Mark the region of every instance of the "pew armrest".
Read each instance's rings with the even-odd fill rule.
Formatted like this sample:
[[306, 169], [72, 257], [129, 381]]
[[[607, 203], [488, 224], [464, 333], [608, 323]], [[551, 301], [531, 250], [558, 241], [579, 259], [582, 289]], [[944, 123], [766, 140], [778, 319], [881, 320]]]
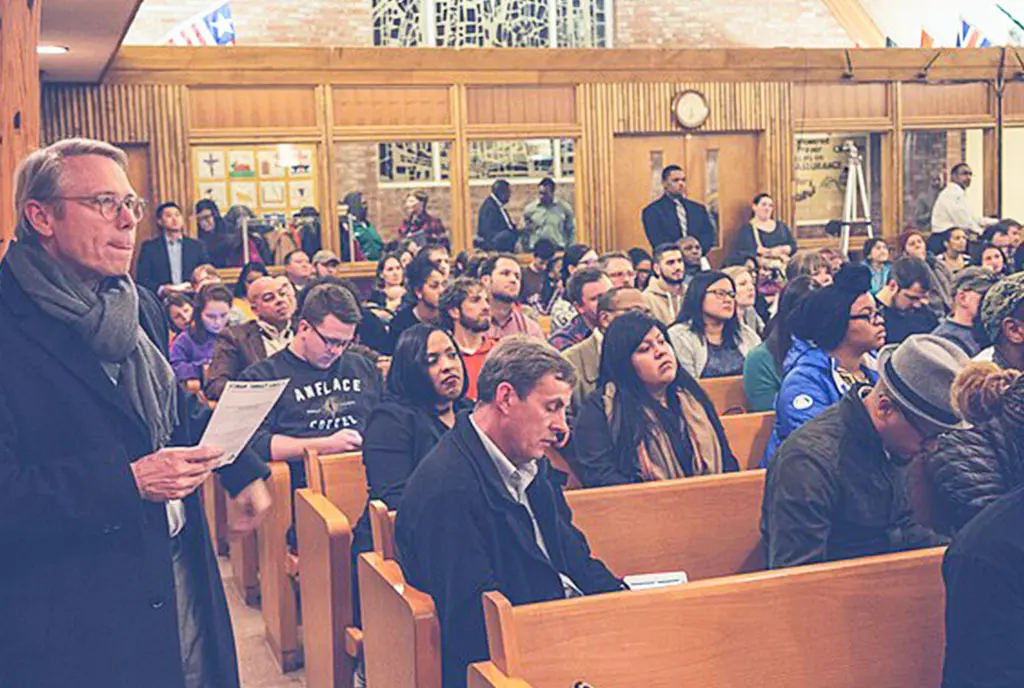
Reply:
[[368, 685], [378, 685], [390, 688], [441, 688], [440, 630], [431, 597], [407, 584], [396, 561], [383, 559], [376, 553], [360, 554], [358, 565], [362, 614], [363, 648]]
[[353, 666], [346, 648], [346, 628], [352, 625], [351, 550], [352, 535], [350, 521], [324, 496], [304, 487], [295, 493], [297, 539], [301, 558], [300, 594], [304, 633], [304, 654], [308, 686], [341, 686], [343, 681], [351, 679]]
[[358, 658], [362, 652], [363, 636], [362, 630], [351, 626], [345, 629], [345, 650], [348, 655], [353, 658]]
[[468, 669], [468, 688], [531, 688], [529, 683], [523, 680], [510, 678], [505, 675], [491, 662], [481, 662], [470, 665]]

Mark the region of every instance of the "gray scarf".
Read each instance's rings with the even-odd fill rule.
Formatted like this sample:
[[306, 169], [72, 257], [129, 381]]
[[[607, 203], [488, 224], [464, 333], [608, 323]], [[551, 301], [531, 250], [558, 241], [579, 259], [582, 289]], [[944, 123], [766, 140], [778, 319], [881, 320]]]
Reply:
[[153, 451], [166, 445], [177, 422], [176, 399], [176, 382], [170, 365], [139, 325], [138, 295], [134, 284], [129, 276], [104, 280], [98, 290], [94, 290], [62, 268], [33, 241], [15, 243], [9, 248], [5, 261], [22, 288], [45, 313], [66, 324], [83, 339], [97, 357], [105, 371], [127, 394], [133, 409], [148, 425]]

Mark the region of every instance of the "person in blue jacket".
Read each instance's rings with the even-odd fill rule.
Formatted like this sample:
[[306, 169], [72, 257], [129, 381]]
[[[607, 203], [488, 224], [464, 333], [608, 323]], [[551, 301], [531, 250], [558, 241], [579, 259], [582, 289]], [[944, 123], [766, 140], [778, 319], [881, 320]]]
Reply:
[[875, 352], [885, 344], [884, 320], [871, 293], [871, 272], [865, 265], [847, 264], [835, 275], [833, 284], [813, 292], [802, 302], [793, 322], [794, 341], [783, 365], [783, 381], [775, 405], [776, 417], [774, 429], [761, 464], [765, 466], [781, 444], [793, 431], [838, 401], [857, 382], [874, 384], [879, 377], [875, 369]]

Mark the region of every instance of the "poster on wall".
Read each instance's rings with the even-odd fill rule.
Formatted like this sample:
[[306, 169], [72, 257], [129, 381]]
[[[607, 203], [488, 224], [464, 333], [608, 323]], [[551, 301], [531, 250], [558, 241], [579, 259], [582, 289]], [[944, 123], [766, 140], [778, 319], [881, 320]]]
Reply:
[[228, 162], [229, 176], [233, 179], [243, 179], [254, 178], [256, 174], [253, 150], [233, 150], [228, 152]]
[[253, 208], [259, 206], [257, 199], [256, 188], [256, 184], [252, 182], [236, 182], [231, 185], [231, 205], [244, 205]]
[[862, 157], [867, 190], [869, 194], [871, 186], [868, 138], [867, 134], [798, 134], [796, 140], [794, 161], [795, 203], [796, 226], [823, 225], [832, 220], [842, 219], [847, 178], [847, 155], [842, 146], [848, 141], [855, 143]]
[[225, 210], [229, 207], [227, 185], [222, 182], [207, 182], [202, 183], [198, 186], [197, 199], [207, 199], [212, 200], [217, 204], [219, 209]]
[[259, 175], [261, 179], [280, 179], [285, 177], [285, 169], [280, 165], [277, 151], [264, 149], [257, 151], [257, 156]]
[[225, 176], [224, 159], [224, 153], [220, 151], [207, 150], [203, 151], [196, 151], [195, 162], [195, 169], [198, 170], [198, 178], [204, 180], [220, 180]]
[[316, 148], [291, 144], [272, 145], [237, 144], [231, 145], [193, 147], [193, 187], [196, 191], [196, 199], [209, 198], [217, 203], [223, 213], [232, 205], [245, 205], [258, 215], [274, 214], [289, 217], [305, 206], [317, 207]]
[[264, 181], [260, 183], [260, 206], [267, 208], [281, 208], [287, 205], [285, 181]]

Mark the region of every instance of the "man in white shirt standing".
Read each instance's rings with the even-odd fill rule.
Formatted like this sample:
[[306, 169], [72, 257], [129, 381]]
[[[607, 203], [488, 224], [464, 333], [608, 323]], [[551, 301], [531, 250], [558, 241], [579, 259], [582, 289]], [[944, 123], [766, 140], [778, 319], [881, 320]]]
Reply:
[[968, 203], [966, 192], [972, 181], [973, 173], [969, 165], [963, 161], [954, 165], [950, 173], [950, 181], [940, 193], [932, 209], [931, 228], [933, 234], [956, 228], [968, 229], [976, 235], [980, 234], [984, 226], [995, 223], [995, 219], [982, 217], [971, 209]]

